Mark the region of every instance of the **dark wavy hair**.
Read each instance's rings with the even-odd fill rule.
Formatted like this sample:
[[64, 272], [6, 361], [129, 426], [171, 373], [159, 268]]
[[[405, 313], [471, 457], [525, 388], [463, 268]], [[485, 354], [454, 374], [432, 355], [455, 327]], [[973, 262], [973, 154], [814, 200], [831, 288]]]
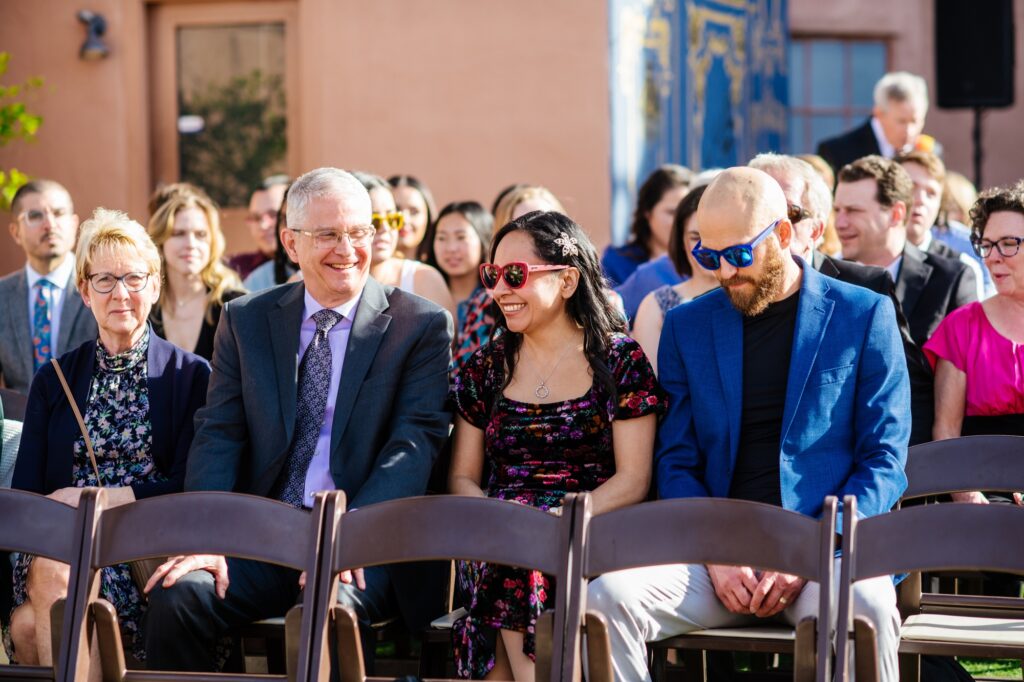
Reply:
[[442, 275], [447, 283], [449, 279], [447, 273], [439, 266], [434, 247], [434, 242], [438, 223], [446, 216], [452, 214], [459, 214], [470, 224], [480, 240], [480, 261], [483, 262], [487, 257], [489, 251], [494, 224], [493, 216], [480, 204], [475, 201], [459, 201], [446, 204], [438, 214], [436, 220], [429, 224], [422, 243], [425, 247], [425, 258], [424, 262], [436, 268]]
[[982, 238], [989, 219], [994, 212], [1011, 212], [1024, 215], [1024, 180], [1021, 180], [1011, 187], [996, 187], [985, 190], [981, 193], [970, 211], [970, 218], [972, 222], [972, 239], [977, 240]]
[[[581, 275], [575, 292], [566, 302], [566, 311], [572, 320], [584, 330], [584, 351], [596, 379], [612, 396], [616, 395], [616, 382], [606, 362], [612, 334], [626, 331], [625, 323], [620, 313], [609, 299], [597, 251], [589, 238], [573, 220], [561, 213], [550, 211], [534, 211], [508, 223], [499, 229], [491, 242], [490, 259], [493, 263], [498, 245], [508, 235], [514, 232], [523, 232], [530, 236], [534, 250], [540, 262], [547, 264], [569, 265], [576, 268]], [[522, 334], [510, 332], [500, 306], [496, 306], [495, 325], [504, 340], [504, 389], [511, 380], [522, 341]], [[576, 239], [578, 254], [563, 255], [563, 247], [554, 241], [563, 235]]]
[[287, 197], [292, 184], [290, 182], [286, 187], [281, 206], [278, 211], [275, 226], [275, 231], [277, 242], [277, 247], [273, 259], [274, 280], [275, 284], [281, 284], [286, 283], [289, 278], [295, 271], [297, 267], [290, 259], [283, 245], [281, 234], [282, 228], [286, 227]]
[[677, 207], [673, 223], [668, 246], [668, 254], [677, 273], [686, 277], [693, 276], [691, 266], [686, 254], [685, 231], [686, 223], [696, 212], [707, 185], [702, 185], [690, 191], [682, 200]]
[[673, 164], [667, 164], [659, 167], [644, 181], [638, 192], [631, 228], [631, 238], [630, 243], [641, 246], [649, 258], [652, 254], [651, 241], [653, 237], [652, 229], [647, 216], [660, 201], [665, 193], [670, 190], [681, 186], [688, 187], [693, 179], [693, 172], [684, 166]]

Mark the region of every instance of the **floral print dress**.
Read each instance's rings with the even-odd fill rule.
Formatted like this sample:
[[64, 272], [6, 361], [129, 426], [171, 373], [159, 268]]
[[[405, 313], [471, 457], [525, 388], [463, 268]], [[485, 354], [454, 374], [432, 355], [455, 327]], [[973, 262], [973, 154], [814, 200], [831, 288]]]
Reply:
[[[620, 333], [612, 337], [607, 363], [618, 389], [613, 397], [596, 381], [588, 392], [577, 398], [556, 403], [532, 404], [510, 400], [501, 393], [503, 382], [503, 336], [478, 350], [464, 366], [453, 387], [455, 407], [466, 421], [484, 431], [484, 453], [491, 472], [485, 488], [488, 496], [546, 509], [559, 508], [566, 493], [594, 490], [615, 473], [612, 433], [613, 421], [663, 413], [666, 408], [665, 396], [644, 353], [636, 342]], [[459, 567], [459, 581], [468, 598], [468, 615], [453, 625], [453, 641], [457, 671], [460, 678], [482, 679], [494, 665], [496, 638], [501, 628], [525, 633], [524, 654], [534, 657], [534, 626], [541, 612], [554, 606], [551, 578], [539, 572], [488, 564], [462, 562]]]
[[[75, 487], [98, 486], [117, 487], [166, 479], [156, 468], [150, 453], [152, 442], [149, 402], [147, 362], [149, 335], [148, 329], [141, 339], [126, 352], [110, 356], [100, 342], [96, 343], [95, 369], [84, 416], [93, 445], [101, 480], [97, 483], [83, 438], [79, 437], [74, 443], [72, 479]], [[145, 604], [132, 578], [128, 563], [102, 569], [100, 595], [114, 605], [117, 611], [126, 648], [141, 662], [145, 659], [141, 625]], [[14, 582], [14, 609], [27, 601], [26, 579], [33, 556], [15, 553]], [[4, 643], [10, 658], [16, 660], [9, 634], [5, 633]]]

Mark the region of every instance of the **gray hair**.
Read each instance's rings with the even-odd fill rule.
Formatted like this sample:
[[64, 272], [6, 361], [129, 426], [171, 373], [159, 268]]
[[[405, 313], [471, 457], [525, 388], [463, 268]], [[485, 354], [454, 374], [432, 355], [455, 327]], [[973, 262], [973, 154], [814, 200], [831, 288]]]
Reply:
[[929, 104], [929, 97], [927, 83], [922, 77], [905, 71], [886, 73], [875, 85], [873, 97], [875, 106], [883, 110], [887, 108], [890, 102], [904, 102], [909, 101], [920, 106], [922, 115], [926, 114]]
[[303, 174], [292, 184], [287, 196], [287, 224], [289, 228], [305, 226], [309, 204], [313, 199], [330, 197], [352, 203], [356, 209], [365, 207], [365, 222], [369, 223], [371, 210], [369, 196], [361, 183], [351, 174], [338, 168], [322, 167]]
[[772, 153], [762, 153], [754, 157], [748, 165], [771, 175], [773, 171], [801, 179], [804, 185], [803, 194], [801, 201], [802, 208], [806, 209], [816, 221], [827, 223], [832, 210], [832, 195], [824, 181], [812, 165], [801, 159], [791, 156]]

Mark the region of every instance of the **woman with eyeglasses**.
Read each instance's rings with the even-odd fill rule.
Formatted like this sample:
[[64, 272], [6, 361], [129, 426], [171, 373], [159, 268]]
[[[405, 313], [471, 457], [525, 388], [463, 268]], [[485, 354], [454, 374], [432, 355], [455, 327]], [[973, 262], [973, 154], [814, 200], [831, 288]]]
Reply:
[[381, 177], [367, 173], [357, 171], [352, 173], [365, 187], [371, 199], [372, 221], [375, 232], [372, 246], [370, 275], [382, 284], [394, 286], [428, 299], [447, 309], [455, 318], [456, 308], [443, 277], [435, 268], [415, 260], [396, 255], [400, 231], [405, 222], [404, 214], [398, 211], [391, 188]]
[[214, 334], [225, 303], [245, 293], [235, 272], [222, 263], [225, 243], [220, 227], [217, 207], [204, 191], [194, 185], [179, 183], [173, 192], [167, 193], [149, 220], [148, 231], [159, 251], [167, 281], [158, 304], [154, 307], [151, 320], [156, 334], [208, 360], [212, 359]]
[[[122, 212], [99, 209], [82, 226], [76, 256], [76, 285], [98, 324], [98, 337], [59, 357], [58, 363], [82, 416], [94, 453], [90, 452], [53, 364], [42, 365], [32, 381], [12, 487], [41, 494], [75, 507], [84, 486], [107, 487], [110, 505], [126, 504], [138, 499], [181, 491], [193, 432], [193, 415], [205, 402], [210, 369], [206, 361], [154, 335], [147, 320], [161, 293], [161, 255], [144, 228]], [[52, 665], [49, 607], [66, 593], [69, 577], [68, 566], [43, 558], [15, 554], [14, 604], [4, 642], [10, 658], [22, 664]], [[126, 648], [140, 661], [145, 657], [140, 628], [145, 604], [126, 564], [103, 569], [99, 595], [114, 604], [118, 612]]]
[[719, 282], [712, 272], [696, 264], [692, 251], [700, 239], [696, 215], [698, 205], [707, 185], [703, 185], [691, 191], [683, 199], [677, 208], [669, 241], [669, 255], [677, 271], [684, 281], [675, 285], [663, 285], [646, 296], [638, 309], [632, 332], [633, 337], [643, 348], [653, 367], [657, 372], [657, 357], [660, 337], [666, 313], [673, 308], [689, 301], [719, 286]]
[[408, 175], [395, 175], [388, 179], [398, 210], [403, 214], [404, 222], [399, 231], [397, 252], [410, 259], [426, 261], [429, 245], [425, 237], [429, 228], [434, 222], [437, 211], [433, 195], [426, 185], [414, 176]]
[[[480, 266], [481, 279], [497, 305], [497, 336], [471, 356], [454, 382], [453, 395], [457, 415], [449, 487], [453, 494], [494, 497], [557, 513], [568, 491], [592, 491], [595, 514], [642, 501], [650, 485], [656, 418], [665, 408], [664, 395], [640, 346], [624, 334], [624, 320], [607, 297], [597, 252], [581, 228], [561, 213], [534, 211], [508, 223], [493, 237], [489, 262]], [[554, 603], [552, 580], [539, 572], [486, 564], [462, 564], [459, 581], [469, 587], [468, 615], [453, 626], [453, 645], [460, 678], [533, 680], [536, 618]]]
[[[1024, 435], [1024, 376], [1021, 371], [1024, 361], [1024, 254], [1020, 251], [1024, 236], [1024, 180], [1012, 187], [991, 189], [982, 193], [971, 210], [973, 246], [991, 273], [997, 294], [983, 301], [971, 303], [952, 312], [945, 318], [923, 348], [935, 371], [935, 411], [933, 438], [939, 440], [969, 435], [996, 434]], [[989, 498], [980, 492], [954, 493], [954, 500], [986, 504]], [[1014, 495], [1018, 505], [1021, 497]]]

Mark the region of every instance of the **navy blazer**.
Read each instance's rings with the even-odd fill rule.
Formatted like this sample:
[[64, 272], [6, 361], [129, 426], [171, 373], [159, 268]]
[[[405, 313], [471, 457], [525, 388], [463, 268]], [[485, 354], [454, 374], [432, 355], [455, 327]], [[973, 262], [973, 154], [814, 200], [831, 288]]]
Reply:
[[[151, 331], [147, 357], [152, 448], [151, 455], [157, 469], [167, 477], [166, 481], [137, 483], [132, 485], [136, 499], [182, 491], [184, 482], [187, 457], [194, 433], [193, 416], [205, 402], [210, 369], [206, 361], [173, 345]], [[72, 485], [72, 451], [74, 441], [80, 437], [80, 429], [53, 366], [47, 362], [36, 374], [30, 388], [21, 442], [12, 487], [44, 494]], [[95, 368], [96, 341], [92, 340], [61, 356], [59, 362], [81, 412], [85, 417], [89, 392]]]
[[[859, 517], [888, 512], [906, 488], [905, 464], [911, 423], [908, 373], [893, 305], [890, 300], [866, 289], [826, 277], [797, 259], [804, 269], [785, 398], [779, 457], [782, 507], [812, 516], [819, 515], [825, 495], [856, 495]], [[669, 394], [669, 411], [660, 425], [656, 450], [657, 481], [661, 497], [728, 497], [740, 439], [743, 377], [743, 321], [721, 288], [667, 313], [658, 354], [659, 379]]]

